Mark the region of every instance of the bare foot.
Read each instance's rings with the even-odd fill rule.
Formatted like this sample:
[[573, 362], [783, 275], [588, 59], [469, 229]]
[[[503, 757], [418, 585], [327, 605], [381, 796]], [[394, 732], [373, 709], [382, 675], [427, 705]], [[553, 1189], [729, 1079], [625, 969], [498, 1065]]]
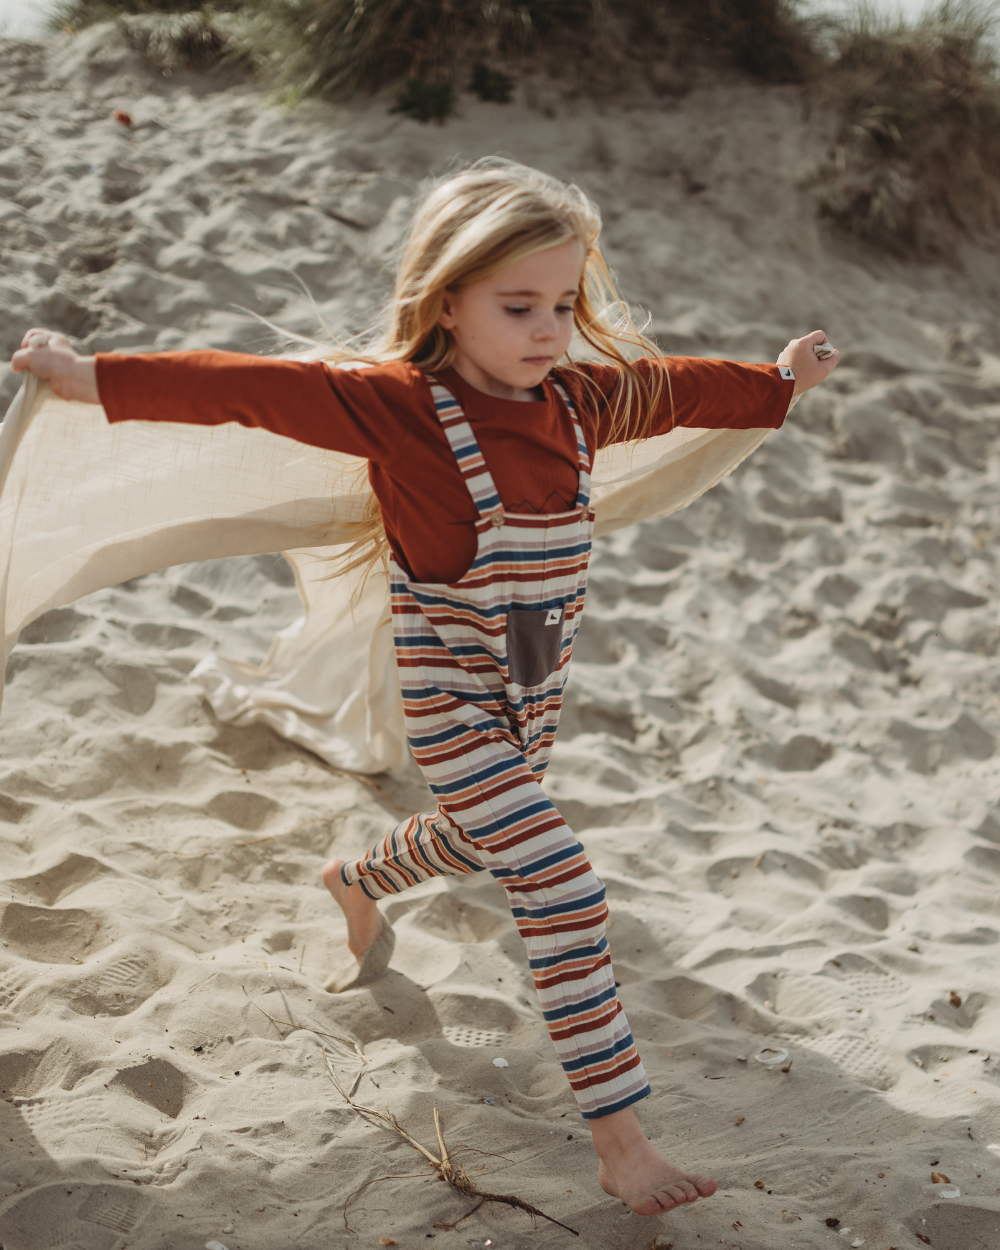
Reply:
[[715, 1193], [719, 1185], [714, 1179], [684, 1172], [667, 1161], [644, 1135], [632, 1107], [590, 1121], [595, 1148], [600, 1158], [599, 1183], [605, 1192], [620, 1199], [636, 1213], [645, 1216], [653, 1216]]
[[383, 920], [375, 902], [366, 895], [358, 884], [345, 885], [339, 873], [345, 861], [333, 860], [325, 865], [321, 874], [323, 882], [343, 912], [347, 923], [348, 937], [348, 947], [359, 963], [366, 952], [378, 938], [383, 929]]

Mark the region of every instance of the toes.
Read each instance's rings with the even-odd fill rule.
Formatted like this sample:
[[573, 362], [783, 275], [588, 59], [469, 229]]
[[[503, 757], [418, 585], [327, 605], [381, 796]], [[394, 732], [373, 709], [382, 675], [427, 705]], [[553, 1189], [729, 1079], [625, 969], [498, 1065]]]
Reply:
[[715, 1179], [701, 1176], [691, 1178], [692, 1179], [699, 1195], [703, 1197], [708, 1197], [713, 1195], [718, 1189], [718, 1183]]

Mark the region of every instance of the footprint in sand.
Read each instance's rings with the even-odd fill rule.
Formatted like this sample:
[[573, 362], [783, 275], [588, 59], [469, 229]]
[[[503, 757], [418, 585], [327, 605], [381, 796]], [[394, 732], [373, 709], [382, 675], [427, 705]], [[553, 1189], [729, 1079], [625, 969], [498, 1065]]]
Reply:
[[806, 1018], [846, 1012], [857, 1002], [846, 986], [840, 986], [829, 978], [817, 975], [805, 976], [782, 971], [761, 974], [747, 988], [748, 997], [769, 1007], [778, 1015], [794, 1018]]
[[912, 990], [907, 981], [863, 956], [849, 952], [839, 955], [824, 966], [824, 975], [831, 977], [847, 986], [855, 998], [864, 1003], [873, 1002], [884, 1005], [893, 1003], [906, 996]]
[[123, 1016], [133, 1012], [170, 981], [171, 972], [156, 959], [142, 955], [125, 955], [71, 986], [68, 1004], [78, 1014], [92, 1017], [105, 1016]]
[[112, 1089], [118, 1088], [173, 1119], [179, 1115], [192, 1084], [188, 1077], [166, 1059], [154, 1058], [142, 1064], [121, 1069], [108, 1085]]
[[36, 962], [54, 964], [78, 964], [108, 944], [111, 939], [103, 916], [84, 909], [39, 907], [13, 902], [5, 906], [0, 917], [0, 936], [13, 953]]
[[432, 995], [432, 1001], [446, 1039], [455, 1046], [473, 1048], [497, 1045], [505, 1041], [510, 1043], [512, 1036], [525, 1021], [505, 998], [446, 992]]
[[803, 1039], [802, 1044], [831, 1060], [840, 1069], [860, 1084], [883, 1091], [891, 1090], [900, 1078], [892, 1062], [871, 1039], [855, 1033], [839, 1032], [816, 1040]]
[[92, 857], [73, 853], [47, 869], [5, 882], [13, 894], [48, 907], [52, 906], [68, 895], [101, 876], [114, 873], [111, 868]]
[[120, 1116], [113, 1114], [107, 1095], [91, 1094], [73, 1097], [42, 1097], [21, 1106], [21, 1113], [28, 1127], [51, 1157], [85, 1156], [108, 1162], [135, 1162], [142, 1150], [137, 1141], [141, 1128], [139, 1124], [124, 1125]]
[[[36, 804], [21, 801], [6, 793], [0, 793], [0, 823], [18, 824], [25, 820], [35, 809]], [[8, 774], [7, 783], [9, 784], [11, 779]]]
[[205, 806], [205, 811], [212, 817], [244, 831], [255, 832], [284, 812], [285, 808], [282, 804], [269, 797], [247, 789], [246, 791], [225, 791], [215, 795]]
[[34, 974], [24, 968], [15, 966], [0, 973], [0, 1009], [5, 1009], [11, 1006], [15, 1000], [31, 981]]
[[64, 1250], [108, 1250], [121, 1244], [121, 1236], [131, 1233], [151, 1205], [147, 1197], [120, 1182], [109, 1181], [101, 1186], [58, 1183], [39, 1187], [19, 1198], [4, 1212], [0, 1229], [7, 1244], [58, 1248]]
[[0, 1054], [0, 1097], [5, 1099], [33, 1097], [50, 1082], [53, 1075], [51, 1071], [45, 1071], [50, 1065], [46, 1064], [46, 1051], [13, 1051]]
[[468, 1025], [449, 1025], [444, 1027], [443, 1032], [445, 1037], [452, 1045], [463, 1048], [474, 1048], [497, 1047], [503, 1043], [507, 1035], [499, 1030], [484, 1029]]

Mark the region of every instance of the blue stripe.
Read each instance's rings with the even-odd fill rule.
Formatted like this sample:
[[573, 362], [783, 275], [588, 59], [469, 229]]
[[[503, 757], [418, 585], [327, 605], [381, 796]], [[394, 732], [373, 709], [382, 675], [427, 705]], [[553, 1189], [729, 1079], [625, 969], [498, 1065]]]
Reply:
[[598, 994], [574, 1004], [542, 1012], [543, 1018], [548, 1022], [557, 1022], [594, 1009], [617, 998], [615, 985], [612, 983], [609, 988]]
[[577, 899], [570, 902], [555, 904], [538, 908], [516, 907], [511, 902], [511, 909], [513, 917], [533, 920], [539, 920], [573, 913], [587, 906], [599, 904], [604, 901], [604, 892], [603, 888], [597, 893], [581, 900]]
[[579, 947], [563, 952], [558, 955], [541, 958], [529, 959], [529, 967], [533, 970], [542, 970], [555, 966], [564, 961], [575, 961], [588, 958], [602, 956], [608, 949], [608, 943], [606, 937], [602, 937], [598, 944]]
[[613, 1046], [597, 1052], [590, 1052], [585, 1056], [577, 1059], [564, 1061], [563, 1068], [568, 1073], [580, 1070], [594, 1064], [608, 1062], [626, 1051], [634, 1045], [633, 1037], [629, 1033], [625, 1038], [618, 1040]]
[[615, 1103], [591, 1112], [580, 1112], [584, 1119], [597, 1119], [624, 1109], [651, 1095], [651, 1090], [648, 1082], [642, 1090]]

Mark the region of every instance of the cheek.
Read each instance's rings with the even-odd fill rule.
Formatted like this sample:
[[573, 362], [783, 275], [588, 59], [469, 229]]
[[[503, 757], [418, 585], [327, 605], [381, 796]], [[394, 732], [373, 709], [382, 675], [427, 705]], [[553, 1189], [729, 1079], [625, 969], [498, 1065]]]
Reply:
[[487, 315], [477, 321], [474, 331], [475, 338], [480, 345], [494, 348], [517, 344], [523, 341], [527, 327], [524, 322], [501, 313]]
[[512, 324], [510, 318], [492, 309], [482, 309], [470, 310], [471, 314], [463, 318], [460, 324], [460, 331], [467, 342], [482, 345], [494, 344], [509, 339], [512, 332]]

